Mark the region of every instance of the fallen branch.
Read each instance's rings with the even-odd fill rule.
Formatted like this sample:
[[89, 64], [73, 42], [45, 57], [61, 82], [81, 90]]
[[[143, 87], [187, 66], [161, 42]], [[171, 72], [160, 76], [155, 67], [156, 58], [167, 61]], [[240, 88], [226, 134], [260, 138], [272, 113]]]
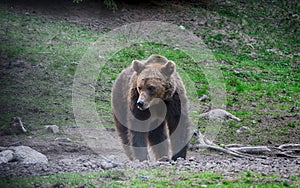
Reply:
[[26, 133], [27, 131], [24, 126], [22, 121], [20, 117], [14, 117], [13, 119], [14, 123], [13, 126], [14, 126], [21, 131], [21, 132]]
[[280, 145], [278, 148], [282, 150], [287, 150], [285, 149], [292, 150], [300, 150], [300, 144], [282, 144], [284, 145]]
[[223, 148], [218, 146], [208, 145], [202, 145], [200, 144], [195, 147], [198, 149], [207, 149], [216, 151], [228, 154], [236, 157], [243, 158], [250, 158], [253, 156], [249, 156], [235, 151], [229, 150], [231, 149]]
[[266, 152], [271, 152], [271, 151], [268, 147], [264, 146], [249, 146], [245, 147], [234, 147], [229, 149], [232, 150], [244, 153], [253, 154], [262, 154]]
[[278, 151], [277, 151], [276, 155], [279, 156], [294, 158], [299, 158], [300, 156], [300, 144], [284, 144], [282, 145], [281, 145], [277, 148], [276, 149], [280, 150]]
[[[196, 144], [196, 149], [208, 149], [221, 152], [224, 153], [229, 154], [236, 157], [243, 158], [250, 158], [253, 156], [233, 150], [229, 148], [224, 148], [219, 146], [215, 144], [211, 141], [206, 138], [199, 132], [197, 133], [196, 131], [196, 135], [198, 135], [198, 139], [199, 144], [197, 146]], [[215, 119], [223, 120], [224, 119], [232, 119], [237, 121], [241, 121], [240, 120], [239, 118], [224, 110], [220, 109], [215, 109], [205, 113], [199, 115], [200, 118]]]
[[201, 134], [199, 132], [198, 138], [198, 142], [200, 143], [193, 147], [196, 149], [207, 149], [216, 151], [228, 154], [236, 157], [243, 158], [266, 158], [267, 156], [261, 154], [277, 155], [276, 156], [280, 157], [299, 158], [300, 156], [300, 150], [298, 150], [299, 144], [295, 144], [283, 145], [278, 147], [256, 146], [244, 146], [240, 144], [236, 144], [226, 145], [225, 147], [221, 147], [215, 144], [207, 139]]
[[[272, 151], [269, 147], [265, 146], [244, 146], [239, 144], [235, 144], [224, 146], [226, 147], [221, 147], [215, 144], [211, 141], [206, 138], [198, 131], [196, 132], [195, 132], [198, 139], [199, 144], [195, 146], [196, 149], [200, 149], [203, 148], [217, 151], [232, 155], [233, 156], [241, 158], [266, 158], [266, 156], [262, 156], [258, 154], [261, 154], [272, 153]], [[282, 145], [277, 148], [271, 148], [276, 150], [276, 155], [278, 156], [282, 156], [287, 157], [296, 158], [300, 157], [297, 153], [300, 153], [300, 144], [286, 144]], [[215, 109], [208, 112], [202, 114], [201, 113], [199, 117], [204, 118], [221, 120], [226, 119], [232, 119], [237, 121], [241, 121], [239, 118], [224, 110], [220, 109]]]
[[238, 151], [232, 150], [229, 148], [223, 148], [215, 144], [207, 139], [200, 133], [198, 135], [198, 139], [199, 143], [200, 144], [196, 145], [196, 149], [208, 149], [224, 153], [229, 154], [236, 157], [243, 158], [252, 158], [253, 156], [243, 153], [242, 153]]

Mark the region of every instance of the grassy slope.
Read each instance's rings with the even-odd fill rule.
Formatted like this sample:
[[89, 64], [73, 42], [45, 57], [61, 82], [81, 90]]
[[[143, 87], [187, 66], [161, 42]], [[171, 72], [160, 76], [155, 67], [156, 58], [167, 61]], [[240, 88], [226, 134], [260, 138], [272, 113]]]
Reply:
[[1, 8], [1, 60], [2, 65], [11, 62], [19, 60], [25, 61], [25, 68], [14, 67], [10, 68], [5, 68], [1, 67], [1, 103], [5, 107], [0, 109], [1, 115], [0, 121], [2, 126], [7, 126], [11, 118], [17, 116], [22, 117], [24, 122], [27, 126], [36, 127], [47, 124], [68, 125], [73, 124], [73, 120], [71, 104], [72, 84], [73, 75], [79, 60], [86, 48], [86, 45], [94, 41], [94, 35], [90, 30], [67, 23], [58, 21], [54, 22], [49, 22], [42, 18], [33, 17], [28, 15], [21, 15], [13, 11], [9, 11]]
[[[222, 143], [240, 142], [246, 144], [269, 144], [276, 145], [290, 142], [299, 143], [299, 102], [300, 84], [299, 57], [299, 35], [298, 24], [299, 8], [293, 4], [276, 2], [272, 3], [251, 2], [239, 3], [231, 1], [224, 4], [220, 4], [213, 7], [214, 11], [206, 11], [207, 17], [206, 23], [197, 29], [195, 33], [203, 37], [204, 41], [213, 51], [220, 64], [220, 68], [223, 72], [226, 82], [228, 110], [232, 112], [242, 119], [242, 123], [228, 122], [219, 135], [217, 142]], [[9, 126], [11, 117], [18, 116], [22, 117], [26, 126], [36, 128], [46, 124], [69, 125], [74, 124], [71, 103], [71, 94], [72, 78], [78, 62], [86, 50], [86, 46], [97, 39], [98, 34], [86, 28], [61, 21], [49, 21], [45, 19], [24, 15], [0, 8], [1, 41], [1, 65], [19, 59], [25, 60], [26, 66], [22, 68], [18, 67], [6, 68], [1, 67], [0, 98], [1, 107], [0, 112], [1, 126]], [[209, 94], [207, 84], [203, 75], [193, 64], [189, 64], [190, 60], [184, 54], [176, 52], [169, 48], [155, 45], [143, 44], [143, 45], [124, 50], [116, 54], [110, 61], [117, 66], [105, 67], [102, 74], [99, 78], [96, 97], [99, 113], [105, 117], [108, 126], [111, 126], [110, 111], [110, 89], [113, 82], [111, 78], [116, 78], [117, 73], [123, 68], [115, 62], [127, 64], [134, 58], [144, 58], [153, 53], [160, 53], [177, 62], [182, 62], [179, 66], [184, 67], [196, 85], [198, 95]], [[252, 129], [250, 136], [246, 134], [247, 139], [237, 136], [235, 132], [238, 128], [245, 125]], [[195, 14], [203, 15], [203, 9], [192, 8]], [[48, 183], [56, 182], [65, 178], [53, 176], [54, 180]], [[209, 109], [209, 102], [203, 104], [203, 110]], [[137, 175], [136, 184], [144, 184]], [[219, 180], [212, 178], [209, 182], [217, 184]], [[172, 182], [161, 182], [162, 185], [171, 185]], [[189, 174], [187, 179], [192, 179]], [[242, 183], [244, 178], [239, 178]], [[72, 178], [67, 175], [66, 179]], [[202, 128], [206, 125], [200, 124]], [[79, 181], [76, 185], [83, 183]], [[192, 27], [187, 24], [187, 28]]]
[[[235, 111], [236, 115], [242, 118], [244, 122], [237, 124], [230, 121], [228, 129], [223, 129], [224, 138], [230, 139], [230, 142], [238, 142], [235, 136], [231, 136], [238, 127], [245, 126], [252, 128], [251, 137], [248, 141], [243, 141], [250, 144], [277, 144], [289, 142], [299, 142], [299, 104], [300, 83], [299, 58], [299, 28], [296, 27], [300, 22], [296, 18], [299, 13], [299, 4], [294, 3], [270, 2], [260, 2], [252, 1], [248, 3], [239, 3], [234, 1], [217, 8], [222, 21], [217, 23], [214, 30], [204, 38], [209, 47], [215, 50], [217, 57], [225, 63], [220, 67], [224, 74], [227, 86], [228, 100], [227, 106], [229, 110]], [[293, 135], [297, 138], [292, 141], [289, 135]], [[296, 107], [298, 111], [292, 111]]]

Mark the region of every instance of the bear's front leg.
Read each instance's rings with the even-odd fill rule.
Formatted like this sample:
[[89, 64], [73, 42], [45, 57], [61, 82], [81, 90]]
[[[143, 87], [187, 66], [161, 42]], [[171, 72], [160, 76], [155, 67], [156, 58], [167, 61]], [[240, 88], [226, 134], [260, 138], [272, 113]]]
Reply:
[[188, 145], [190, 138], [190, 128], [191, 124], [188, 115], [187, 101], [180, 101], [180, 99], [178, 93], [175, 93], [172, 98], [172, 99], [166, 102], [167, 108], [167, 118], [166, 118], [169, 131], [169, 135], [171, 147], [172, 155], [172, 160], [177, 160], [178, 157], [186, 159], [186, 156]]
[[130, 134], [131, 141], [131, 145], [133, 152], [133, 159], [137, 159], [140, 161], [148, 160], [148, 146], [147, 139], [148, 133], [144, 132], [132, 131], [131, 129]]
[[155, 156], [156, 160], [161, 160], [165, 158], [166, 156], [168, 159], [169, 155], [169, 145], [168, 138], [166, 132], [167, 131], [165, 125], [166, 127], [166, 124], [164, 120], [158, 127], [153, 130], [152, 129], [149, 133], [149, 143], [153, 152]]
[[127, 127], [121, 124], [116, 116], [114, 114], [114, 119], [118, 134], [121, 139], [123, 147], [127, 156], [131, 161], [132, 159], [132, 153], [130, 145], [130, 141], [128, 137], [129, 131]]
[[189, 138], [189, 127], [187, 126], [189, 122], [185, 118], [181, 116], [180, 125], [179, 124], [179, 120], [180, 118], [175, 117], [171, 119], [169, 119], [168, 123], [170, 138], [170, 142], [172, 154], [172, 160], [176, 161], [179, 157], [180, 158], [186, 159], [186, 155], [188, 146]]

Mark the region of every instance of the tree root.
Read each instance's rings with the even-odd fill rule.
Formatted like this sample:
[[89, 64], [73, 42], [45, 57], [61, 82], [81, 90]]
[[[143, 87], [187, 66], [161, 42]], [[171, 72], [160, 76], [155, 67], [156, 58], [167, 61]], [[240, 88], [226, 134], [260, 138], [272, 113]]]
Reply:
[[224, 148], [219, 146], [208, 140], [201, 134], [199, 134], [198, 137], [199, 145], [198, 143], [195, 147], [195, 149], [207, 149], [216, 151], [224, 153], [231, 155], [235, 157], [242, 158], [253, 158], [253, 156], [246, 153], [243, 153], [238, 151], [232, 150], [229, 148]]
[[[266, 158], [270, 155], [274, 155], [281, 157], [300, 158], [300, 144], [283, 144], [278, 147], [256, 146], [244, 146], [240, 144], [232, 144], [221, 147], [209, 140], [197, 130], [194, 135], [197, 136], [198, 144], [193, 147], [196, 149], [207, 149], [216, 151], [224, 153], [231, 155], [235, 157], [244, 158]], [[220, 109], [215, 109], [208, 112], [202, 114], [201, 113], [199, 117], [211, 119], [232, 119], [237, 121], [241, 121], [239, 118], [224, 110]]]
[[[283, 150], [278, 147], [257, 146], [248, 146], [232, 147], [229, 145], [231, 147], [225, 146], [226, 147], [221, 147], [209, 141], [204, 141], [207, 139], [204, 139], [200, 138], [198, 139], [200, 143], [193, 147], [196, 149], [207, 149], [216, 151], [231, 155], [235, 157], [242, 158], [259, 158], [264, 159], [268, 157], [269, 156], [286, 157], [291, 158], [300, 158], [300, 150], [296, 149]], [[296, 144], [291, 144], [294, 145], [298, 145]], [[237, 146], [237, 144], [234, 145]]]

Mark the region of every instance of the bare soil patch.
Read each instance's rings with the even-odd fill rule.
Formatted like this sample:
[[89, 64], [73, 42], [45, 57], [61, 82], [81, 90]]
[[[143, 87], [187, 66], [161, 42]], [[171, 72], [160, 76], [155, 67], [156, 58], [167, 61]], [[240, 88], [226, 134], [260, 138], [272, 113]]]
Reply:
[[[218, 153], [204, 150], [188, 152], [187, 160], [179, 160], [176, 162], [163, 162], [147, 161], [143, 162], [129, 161], [120, 145], [111, 150], [104, 147], [93, 146], [86, 142], [90, 139], [83, 139], [88, 135], [81, 135], [82, 132], [89, 132], [95, 130], [84, 129], [77, 127], [64, 127], [63, 132], [58, 135], [54, 135], [43, 130], [37, 131], [32, 136], [2, 136], [0, 140], [1, 146], [12, 146], [25, 145], [31, 147], [47, 156], [49, 164], [19, 164], [16, 162], [12, 162], [5, 164], [1, 164], [0, 173], [0, 177], [25, 177], [46, 175], [71, 172], [73, 173], [92, 172], [100, 172], [106, 170], [105, 163], [110, 163], [115, 164], [114, 170], [137, 170], [146, 169], [165, 168], [177, 166], [177, 170], [182, 171], [193, 168], [195, 172], [213, 172], [221, 175], [227, 178], [232, 179], [248, 171], [263, 176], [274, 175], [279, 176], [281, 181], [288, 181], [294, 176], [300, 173], [300, 159], [295, 158], [275, 157], [256, 158], [250, 159], [233, 157], [222, 153]], [[107, 143], [113, 143], [118, 140], [116, 132], [110, 130], [106, 132], [108, 140], [97, 140], [98, 144]], [[57, 140], [57, 138], [73, 138], [71, 141]]]

